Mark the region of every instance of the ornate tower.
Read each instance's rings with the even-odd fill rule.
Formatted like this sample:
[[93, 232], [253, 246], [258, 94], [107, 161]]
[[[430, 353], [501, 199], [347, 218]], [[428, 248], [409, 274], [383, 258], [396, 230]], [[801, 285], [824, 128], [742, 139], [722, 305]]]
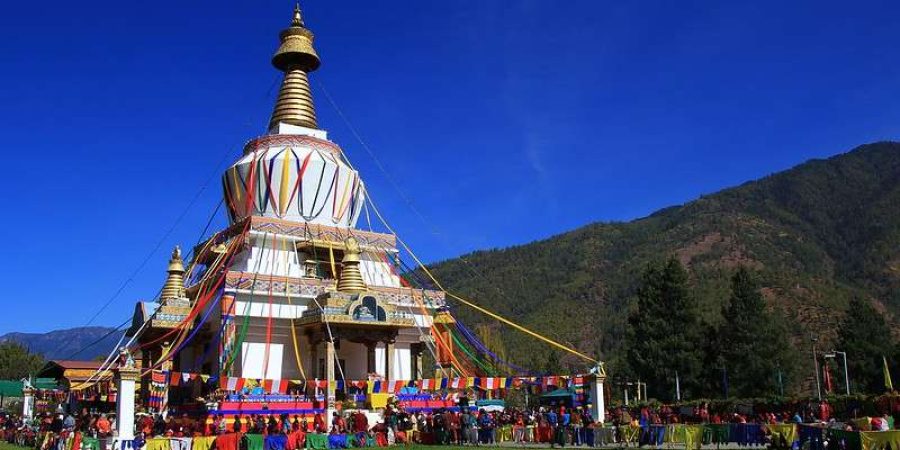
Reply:
[[184, 276], [185, 270], [181, 254], [180, 247], [176, 246], [174, 249], [167, 269], [168, 275], [160, 295], [161, 304], [165, 305], [169, 299], [180, 299], [185, 298], [184, 287]]
[[[237, 379], [306, 380], [287, 389], [304, 389], [311, 395], [320, 380], [362, 380], [374, 375], [388, 381], [409, 380], [420, 365], [421, 348], [432, 343], [429, 335], [434, 309], [444, 304], [444, 292], [404, 287], [396, 268], [397, 240], [395, 235], [356, 228], [366, 199], [365, 185], [338, 145], [328, 139], [327, 131], [319, 128], [309, 81], [310, 74], [320, 66], [320, 58], [313, 46], [313, 33], [306, 27], [298, 5], [290, 24], [279, 36], [279, 44], [270, 63], [284, 74], [282, 84], [269, 121], [267, 133], [244, 144], [243, 153], [224, 173], [222, 181], [231, 225], [213, 239], [234, 252], [221, 259], [226, 266], [213, 268], [221, 253], [203, 250], [214, 247], [203, 242], [195, 246], [192, 277], [223, 275], [221, 299], [210, 314], [208, 310], [196, 316], [207, 317], [205, 336], [218, 337], [217, 354], [199, 342], [182, 350], [184, 364], [207, 366], [223, 381], [222, 390], [236, 390]], [[266, 411], [262, 405], [235, 405], [225, 401], [220, 410], [239, 409], [245, 413]], [[324, 399], [315, 399], [316, 408], [333, 405], [335, 389], [330, 383]], [[202, 283], [190, 284], [184, 288], [194, 298]], [[184, 265], [170, 265], [172, 276], [183, 275]], [[284, 392], [284, 384], [269, 389]]]
[[295, 7], [293, 19], [290, 27], [282, 31], [280, 35], [281, 44], [272, 59], [272, 64], [278, 69], [284, 72], [284, 76], [279, 95], [272, 114], [269, 125], [269, 131], [275, 130], [280, 122], [313, 129], [318, 128], [315, 110], [309, 85], [308, 74], [318, 68], [321, 62], [313, 46], [314, 34], [305, 27], [298, 2]]

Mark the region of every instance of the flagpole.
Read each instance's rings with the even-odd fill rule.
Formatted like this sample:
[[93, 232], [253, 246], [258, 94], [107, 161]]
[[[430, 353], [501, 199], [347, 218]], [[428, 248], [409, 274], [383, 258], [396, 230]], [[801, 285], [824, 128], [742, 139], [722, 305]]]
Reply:
[[676, 398], [680, 403], [681, 399], [680, 384], [679, 378], [677, 370], [675, 373], [676, 389]]
[[817, 359], [816, 344], [819, 338], [813, 337], [812, 340], [813, 344], [812, 348], [812, 352], [814, 363], [814, 370], [816, 382], [817, 397], [820, 402], [822, 398], [821, 389], [818, 360]]

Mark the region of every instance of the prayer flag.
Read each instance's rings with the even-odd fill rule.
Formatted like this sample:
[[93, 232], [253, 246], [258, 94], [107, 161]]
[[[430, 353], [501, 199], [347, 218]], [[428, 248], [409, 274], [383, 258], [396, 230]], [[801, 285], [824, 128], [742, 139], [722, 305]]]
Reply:
[[228, 377], [227, 379], [223, 379], [224, 390], [229, 391], [238, 391], [242, 389], [244, 384], [244, 380], [240, 378], [234, 377]]
[[440, 383], [440, 389], [447, 389], [448, 385], [448, 378], [441, 378]]
[[466, 387], [473, 387], [475, 384], [475, 378], [471, 377], [467, 377], [469, 378], [466, 378]]
[[463, 385], [462, 379], [457, 377], [452, 380], [450, 388], [454, 389], [460, 389]]

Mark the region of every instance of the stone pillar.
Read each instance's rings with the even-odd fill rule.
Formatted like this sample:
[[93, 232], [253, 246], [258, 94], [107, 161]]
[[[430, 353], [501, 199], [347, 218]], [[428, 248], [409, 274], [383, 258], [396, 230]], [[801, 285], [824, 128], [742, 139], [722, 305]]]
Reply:
[[394, 367], [395, 363], [395, 341], [391, 340], [385, 342], [385, 381], [392, 381], [394, 378], [392, 371]]
[[24, 387], [23, 390], [23, 409], [22, 416], [29, 422], [33, 419], [34, 415], [34, 389], [30, 387]]
[[117, 437], [119, 441], [134, 441], [135, 410], [135, 384], [138, 380], [140, 376], [140, 370], [136, 368], [124, 366], [126, 367], [120, 367], [115, 370], [115, 376], [117, 392], [116, 417], [117, 429]]
[[[172, 344], [168, 342], [164, 342], [161, 347], [160, 357], [165, 357], [165, 359], [160, 366], [160, 369], [166, 374], [167, 380], [173, 369], [172, 357], [174, 357], [168, 353], [171, 351]], [[168, 381], [162, 394], [162, 403], [160, 407], [160, 413], [165, 420], [167, 418], [169, 406], [169, 384]]]
[[597, 374], [591, 384], [590, 392], [591, 400], [591, 415], [595, 422], [599, 424], [603, 424], [605, 419], [605, 406], [604, 389], [605, 375]]
[[325, 422], [327, 429], [330, 429], [332, 420], [332, 415], [335, 410], [335, 393], [334, 380], [336, 379], [335, 374], [335, 344], [331, 341], [327, 341], [325, 354], [326, 378], [327, 383], [326, 390], [326, 402], [327, 402]]
[[411, 379], [419, 379], [423, 376], [422, 357], [422, 345], [418, 343], [410, 344], [411, 366], [411, 372], [412, 370]]
[[314, 343], [310, 339], [310, 348], [311, 368], [313, 378], [320, 378], [324, 375], [319, 372], [318, 344], [318, 342]]
[[373, 373], [377, 372], [376, 361], [376, 344], [371, 342], [365, 344], [366, 348], [367, 360], [367, 374]]

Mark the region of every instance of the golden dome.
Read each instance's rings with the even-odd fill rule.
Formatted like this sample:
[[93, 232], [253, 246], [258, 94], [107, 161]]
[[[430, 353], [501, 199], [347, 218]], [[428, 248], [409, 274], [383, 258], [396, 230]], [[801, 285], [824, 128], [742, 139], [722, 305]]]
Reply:
[[346, 248], [344, 256], [342, 260], [342, 268], [339, 280], [337, 286], [338, 291], [352, 293], [361, 293], [366, 291], [367, 287], [363, 279], [359, 268], [360, 262], [360, 248], [358, 243], [355, 238], [351, 237], [346, 240]]
[[181, 254], [180, 247], [176, 246], [173, 251], [167, 270], [168, 274], [167, 278], [160, 295], [160, 300], [164, 302], [166, 299], [181, 298], [185, 298], [184, 287], [184, 276], [185, 270]]

